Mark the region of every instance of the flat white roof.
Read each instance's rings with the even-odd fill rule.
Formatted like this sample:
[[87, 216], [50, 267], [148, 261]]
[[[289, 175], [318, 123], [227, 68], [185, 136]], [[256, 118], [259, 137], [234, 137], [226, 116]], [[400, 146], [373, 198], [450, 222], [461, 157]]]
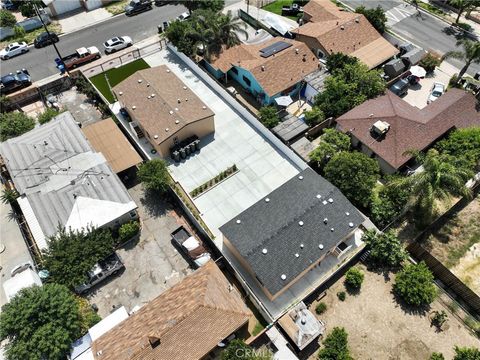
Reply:
[[6, 295], [8, 302], [21, 290], [35, 285], [42, 286], [42, 282], [37, 273], [32, 270], [28, 268], [20, 273], [17, 274], [13, 277], [3, 282], [3, 288]]
[[92, 342], [94, 341], [110, 330], [117, 325], [127, 318], [128, 318], [129, 314], [124, 306], [116, 310], [112, 313], [103, 319], [98, 323], [89, 329], [88, 334], [89, 332]]

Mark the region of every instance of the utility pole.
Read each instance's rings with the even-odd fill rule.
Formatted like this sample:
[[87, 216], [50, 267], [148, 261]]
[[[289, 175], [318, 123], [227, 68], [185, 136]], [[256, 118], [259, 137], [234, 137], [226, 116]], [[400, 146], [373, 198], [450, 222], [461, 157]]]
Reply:
[[[51, 38], [51, 35], [45, 23], [44, 22], [42, 17], [39, 11], [36, 3], [33, 3], [33, 6], [37, 15], [39, 18], [45, 30], [48, 35], [49, 39]], [[52, 40], [52, 44], [60, 60], [62, 59], [62, 57], [55, 43]], [[70, 76], [70, 74], [67, 68], [65, 66], [65, 70], [68, 76]]]

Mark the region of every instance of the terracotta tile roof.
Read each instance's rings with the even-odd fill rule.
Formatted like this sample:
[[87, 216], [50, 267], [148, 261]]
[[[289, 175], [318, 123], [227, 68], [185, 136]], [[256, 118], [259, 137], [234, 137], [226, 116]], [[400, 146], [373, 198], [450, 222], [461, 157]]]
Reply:
[[[337, 119], [337, 123], [343, 132], [350, 132], [365, 145], [394, 168], [397, 169], [404, 165], [412, 157], [404, 154], [408, 149], [423, 150], [429, 146], [452, 128], [462, 128], [472, 126], [480, 126], [480, 112], [476, 110], [476, 101], [473, 95], [462, 90], [456, 89], [451, 89], [434, 102], [423, 109], [419, 109], [410, 105], [390, 91], [385, 95], [368, 101], [358, 106]], [[385, 121], [391, 125], [390, 129], [386, 134], [383, 139], [377, 140], [370, 133], [371, 126], [378, 120]]]
[[[297, 39], [300, 40], [304, 37], [312, 38], [316, 40], [321, 47], [329, 54], [340, 52], [349, 55], [355, 56], [371, 68], [377, 66], [397, 54], [398, 50], [379, 34], [369, 22], [364, 15], [341, 11], [333, 4], [328, 0], [311, 0], [308, 4], [318, 14], [309, 22], [293, 31], [298, 34]], [[324, 14], [331, 14], [330, 18]]]
[[[219, 342], [223, 340], [247, 322], [251, 314], [242, 299], [239, 292], [234, 288], [230, 291], [228, 281], [214, 262], [211, 261], [153, 300], [108, 332], [93, 342], [92, 349], [96, 360], [155, 360], [159, 359], [180, 360], [193, 360], [200, 359], [217, 346]], [[153, 347], [149, 341], [159, 339], [159, 346]]]
[[109, 118], [83, 127], [82, 130], [86, 137], [96, 151], [103, 154], [115, 173], [118, 173], [142, 162], [142, 159], [112, 119]]
[[[306, 45], [300, 42], [288, 39], [274, 38], [261, 44], [251, 45], [243, 44], [224, 50], [218, 57], [213, 59], [210, 63], [213, 67], [220, 70], [225, 73], [235, 65], [248, 70], [256, 79], [268, 96], [272, 96], [296, 84], [304, 78], [308, 74], [318, 69], [319, 65], [319, 61], [316, 57]], [[287, 42], [292, 44], [292, 46], [273, 55], [267, 58], [261, 57], [260, 50], [279, 41]]]
[[138, 121], [151, 137], [158, 136], [154, 141], [160, 144], [188, 124], [215, 115], [189, 87], [184, 84], [166, 65], [159, 66], [138, 71], [117, 85], [113, 89], [119, 101], [123, 103], [134, 120]]

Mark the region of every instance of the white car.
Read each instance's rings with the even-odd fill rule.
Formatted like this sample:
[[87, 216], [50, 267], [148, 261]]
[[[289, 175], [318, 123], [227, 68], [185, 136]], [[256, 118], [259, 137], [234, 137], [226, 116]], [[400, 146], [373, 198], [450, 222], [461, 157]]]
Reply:
[[176, 18], [180, 21], [183, 21], [187, 20], [190, 16], [191, 15], [187, 12], [185, 12], [181, 14]]
[[103, 44], [105, 49], [106, 54], [107, 53], [113, 53], [117, 51], [128, 47], [132, 45], [133, 45], [133, 43], [132, 39], [128, 36], [123, 36], [121, 37], [114, 37], [108, 40]]
[[0, 57], [2, 60], [6, 60], [15, 56], [25, 53], [29, 51], [27, 43], [25, 42], [17, 43], [19, 42], [16, 42], [9, 44], [6, 48], [0, 51]]
[[440, 96], [444, 94], [445, 90], [445, 86], [443, 83], [435, 82], [430, 93], [429, 97], [427, 101], [427, 104], [429, 104], [434, 101], [437, 100]]

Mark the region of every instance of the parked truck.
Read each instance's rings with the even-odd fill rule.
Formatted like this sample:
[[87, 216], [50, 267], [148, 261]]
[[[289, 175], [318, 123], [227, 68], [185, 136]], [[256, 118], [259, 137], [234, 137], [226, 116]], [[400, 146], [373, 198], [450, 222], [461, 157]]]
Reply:
[[62, 61], [65, 65], [66, 69], [70, 69], [75, 68], [81, 65], [100, 58], [101, 55], [97, 47], [93, 46], [88, 48], [84, 47], [77, 49], [74, 53], [62, 58]]
[[103, 260], [98, 262], [94, 266], [87, 274], [87, 281], [83, 284], [81, 284], [75, 287], [75, 291], [79, 294], [85, 293], [93, 287], [103, 281], [111, 275], [115, 275], [121, 271], [125, 267], [120, 258], [115, 252]]
[[175, 244], [189, 259], [192, 262], [198, 267], [202, 266], [210, 260], [211, 256], [200, 241], [189, 233], [182, 225], [173, 232], [171, 234], [172, 239]]

